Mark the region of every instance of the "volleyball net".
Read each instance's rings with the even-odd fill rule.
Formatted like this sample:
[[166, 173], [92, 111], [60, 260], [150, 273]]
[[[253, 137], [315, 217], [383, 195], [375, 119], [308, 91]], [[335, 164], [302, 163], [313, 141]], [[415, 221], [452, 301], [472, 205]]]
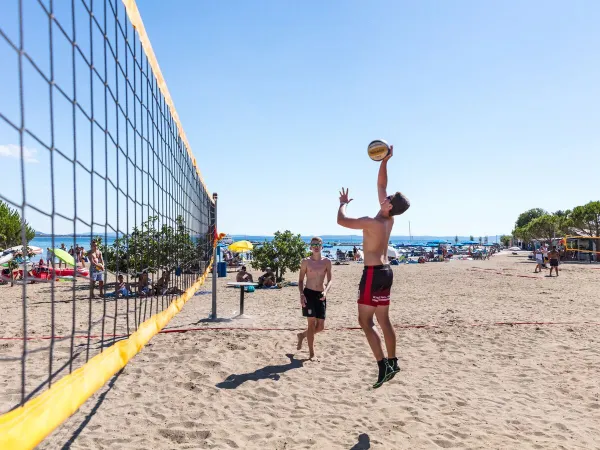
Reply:
[[210, 270], [216, 243], [215, 203], [202, 178], [133, 0], [18, 0], [0, 3], [0, 124], [0, 269], [0, 301], [2, 305], [0, 347], [0, 430], [0, 448], [28, 448], [36, 445], [127, 363], [170, 320], [201, 285]]
[[569, 259], [583, 260], [592, 261], [600, 259], [600, 236], [594, 236], [568, 235], [563, 238], [564, 249]]

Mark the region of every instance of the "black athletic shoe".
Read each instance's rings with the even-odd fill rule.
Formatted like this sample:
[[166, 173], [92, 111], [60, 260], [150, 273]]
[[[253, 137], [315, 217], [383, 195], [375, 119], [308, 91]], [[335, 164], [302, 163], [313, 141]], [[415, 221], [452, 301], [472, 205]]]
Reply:
[[395, 374], [396, 374], [400, 371], [400, 367], [399, 367], [397, 358], [392, 358], [388, 360], [388, 365], [389, 365], [391, 369], [391, 373], [386, 381], [388, 381], [394, 378]]
[[377, 382], [373, 386], [374, 389], [378, 388], [382, 386], [384, 382], [388, 381], [389, 378], [392, 372], [392, 367], [388, 363], [387, 359], [385, 358], [378, 362], [379, 372]]

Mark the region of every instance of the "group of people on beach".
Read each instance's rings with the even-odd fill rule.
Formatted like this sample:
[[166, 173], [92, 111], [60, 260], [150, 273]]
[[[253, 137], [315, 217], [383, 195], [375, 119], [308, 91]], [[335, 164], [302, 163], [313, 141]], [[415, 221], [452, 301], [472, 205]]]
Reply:
[[[364, 269], [358, 288], [358, 320], [378, 365], [378, 377], [373, 387], [378, 388], [395, 376], [400, 370], [396, 353], [396, 335], [389, 318], [390, 294], [393, 281], [393, 272], [388, 262], [388, 244], [394, 223], [394, 216], [402, 214], [409, 208], [410, 204], [406, 197], [399, 192], [388, 196], [387, 189], [388, 180], [387, 171], [387, 163], [393, 155], [393, 146], [391, 146], [389, 154], [381, 163], [377, 180], [379, 211], [374, 217], [351, 218], [346, 215], [346, 207], [353, 199], [349, 198], [348, 188], [340, 192], [337, 223], [343, 227], [363, 230], [363, 251]], [[327, 306], [327, 297], [332, 284], [332, 262], [321, 255], [323, 240], [319, 237], [312, 237], [310, 244], [311, 256], [302, 260], [298, 286], [302, 315], [307, 318], [307, 329], [297, 335], [297, 348], [301, 349], [305, 338], [309, 348], [309, 357], [313, 358], [315, 354], [314, 345], [315, 335], [324, 330]], [[374, 327], [375, 316], [384, 336], [387, 356], [384, 352], [380, 338]]]
[[541, 273], [542, 269], [546, 269], [548, 268], [546, 264], [549, 263], [550, 269], [549, 277], [551, 277], [554, 270], [558, 278], [559, 274], [558, 271], [560, 260], [560, 253], [556, 246], [552, 246], [552, 248], [549, 252], [547, 245], [543, 244], [538, 248], [534, 250], [536, 265], [534, 273]]

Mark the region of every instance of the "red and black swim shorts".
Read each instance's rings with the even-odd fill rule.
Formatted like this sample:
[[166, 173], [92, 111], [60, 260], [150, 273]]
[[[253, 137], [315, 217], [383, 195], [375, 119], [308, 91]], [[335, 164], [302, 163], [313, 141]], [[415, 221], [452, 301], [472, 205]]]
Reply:
[[387, 306], [390, 302], [390, 293], [393, 282], [393, 272], [390, 265], [381, 265], [377, 266], [365, 266], [359, 286], [359, 294], [357, 303], [372, 306]]

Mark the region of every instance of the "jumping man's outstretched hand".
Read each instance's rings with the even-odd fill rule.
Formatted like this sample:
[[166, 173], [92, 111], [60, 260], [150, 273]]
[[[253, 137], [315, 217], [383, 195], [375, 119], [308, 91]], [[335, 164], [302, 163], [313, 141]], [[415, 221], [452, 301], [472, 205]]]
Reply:
[[343, 186], [342, 189], [340, 193], [340, 199], [339, 197], [340, 203], [341, 205], [350, 203], [353, 199], [348, 199], [348, 189], [345, 190], [345, 192]]
[[393, 155], [393, 145], [390, 146], [390, 150], [389, 154], [381, 161], [388, 161]]

